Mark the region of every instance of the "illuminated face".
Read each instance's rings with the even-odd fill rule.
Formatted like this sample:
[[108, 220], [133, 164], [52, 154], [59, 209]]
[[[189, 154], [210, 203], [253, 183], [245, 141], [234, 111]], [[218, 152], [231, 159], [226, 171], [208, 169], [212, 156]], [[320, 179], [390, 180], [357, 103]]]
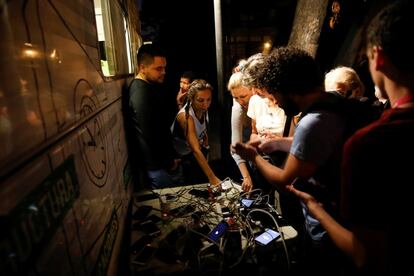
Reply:
[[182, 89], [184, 91], [188, 91], [190, 84], [190, 79], [186, 78], [183, 78], [183, 76], [180, 80], [180, 89]]
[[153, 63], [149, 65], [143, 65], [142, 70], [143, 68], [142, 72], [145, 76], [147, 81], [154, 83], [163, 83], [166, 71], [166, 66], [167, 62], [165, 57], [160, 57], [156, 56]]
[[232, 97], [244, 108], [248, 108], [249, 101], [250, 99], [253, 94], [252, 90], [251, 90], [244, 86], [240, 86], [231, 90]]
[[210, 89], [202, 89], [204, 90], [200, 90], [196, 93], [192, 102], [193, 109], [197, 112], [206, 112], [208, 109], [211, 103], [212, 97], [211, 93], [212, 94]]

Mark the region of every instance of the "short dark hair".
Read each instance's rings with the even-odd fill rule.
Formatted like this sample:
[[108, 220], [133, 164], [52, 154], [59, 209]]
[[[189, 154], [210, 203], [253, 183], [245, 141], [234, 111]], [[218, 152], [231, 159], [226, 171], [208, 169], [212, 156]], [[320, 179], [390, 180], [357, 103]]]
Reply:
[[323, 88], [324, 77], [318, 65], [312, 56], [307, 51], [292, 47], [280, 47], [273, 50], [265, 59], [264, 66], [259, 68], [258, 81], [261, 87], [266, 89], [271, 94], [279, 93], [285, 95], [291, 94], [304, 95], [316, 88]]
[[165, 52], [159, 45], [151, 43], [149, 43], [141, 46], [138, 51], [137, 56], [137, 61], [138, 65], [144, 64], [146, 65], [151, 64], [156, 56], [161, 57], [166, 57], [166, 53]]
[[396, 67], [404, 71], [413, 71], [414, 57], [411, 44], [411, 36], [414, 24], [414, 17], [413, 15], [414, 5], [413, 1], [397, 1], [389, 5], [380, 11], [369, 24], [366, 33], [366, 38], [367, 46], [380, 46], [385, 54]]
[[195, 78], [195, 75], [193, 71], [186, 71], [181, 74], [181, 78], [185, 78], [189, 79], [190, 84]]

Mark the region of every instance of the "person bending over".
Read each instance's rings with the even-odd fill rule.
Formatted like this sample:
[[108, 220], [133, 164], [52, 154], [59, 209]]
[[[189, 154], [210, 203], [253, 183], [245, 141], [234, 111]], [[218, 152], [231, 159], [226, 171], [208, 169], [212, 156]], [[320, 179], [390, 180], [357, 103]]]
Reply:
[[209, 165], [208, 160], [208, 155], [209, 147], [207, 130], [208, 122], [208, 109], [211, 103], [213, 87], [207, 82], [201, 79], [195, 79], [190, 85], [187, 95], [187, 100], [183, 107], [178, 112], [176, 119], [171, 127], [171, 130], [175, 138], [175, 147], [181, 158], [184, 171], [185, 182], [188, 184], [197, 184], [205, 182], [207, 177], [209, 183], [213, 185], [218, 185], [221, 181], [215, 174]]

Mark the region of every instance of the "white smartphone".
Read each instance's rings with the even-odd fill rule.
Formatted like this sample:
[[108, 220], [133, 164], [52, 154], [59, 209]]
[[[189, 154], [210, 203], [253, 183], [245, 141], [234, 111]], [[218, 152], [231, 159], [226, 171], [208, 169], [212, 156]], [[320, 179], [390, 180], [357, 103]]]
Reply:
[[231, 187], [232, 189], [232, 182], [230, 180], [226, 180], [222, 182], [221, 185], [221, 189], [224, 191], [226, 191], [230, 189]]
[[266, 229], [265, 232], [264, 232], [255, 238], [255, 239], [258, 243], [262, 245], [266, 245], [272, 241], [276, 239], [280, 236], [280, 233], [272, 229]]
[[255, 200], [249, 199], [242, 199], [241, 202], [244, 207], [250, 207], [253, 203]]

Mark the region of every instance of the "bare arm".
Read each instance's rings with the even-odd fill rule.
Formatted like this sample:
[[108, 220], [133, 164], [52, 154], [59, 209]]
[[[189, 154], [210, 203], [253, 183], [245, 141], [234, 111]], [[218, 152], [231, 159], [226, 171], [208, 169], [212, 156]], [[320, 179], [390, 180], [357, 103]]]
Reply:
[[251, 121], [252, 126], [251, 124], [252, 132], [250, 136], [250, 140], [254, 141], [258, 139], [259, 139], [258, 132], [256, 126], [256, 121], [257, 120], [253, 119]]
[[242, 175], [242, 190], [245, 192], [249, 192], [252, 190], [253, 186], [252, 180], [249, 173], [246, 163], [240, 163], [238, 167]]
[[318, 167], [316, 164], [298, 159], [293, 155], [289, 154], [284, 168], [282, 169], [271, 164], [264, 159], [260, 157], [256, 156], [255, 161], [257, 167], [262, 174], [266, 179], [280, 190], [284, 191], [288, 185], [290, 185], [297, 177], [301, 178], [306, 179], [313, 175]]
[[[193, 119], [190, 115], [187, 119], [185, 113], [180, 113], [177, 118], [180, 125], [186, 134], [186, 139], [189, 144], [192, 151], [198, 163], [211, 184], [216, 185], [221, 181], [216, 176], [213, 171], [210, 167], [204, 155], [201, 150], [200, 145], [196, 133]], [[185, 129], [188, 127], [188, 130]]]
[[176, 99], [177, 106], [179, 110], [182, 108], [184, 103], [185, 97], [187, 95], [187, 91], [183, 90], [181, 87], [177, 94]]
[[[233, 100], [232, 112], [231, 117], [231, 141], [232, 145], [238, 142], [243, 142], [243, 129], [244, 127], [243, 122], [243, 118], [244, 114], [242, 108], [238, 103]], [[232, 152], [232, 156], [239, 168], [242, 178], [242, 191], [248, 192], [252, 190], [252, 185], [253, 185], [251, 177], [246, 164], [246, 161], [241, 158], [237, 153]]]
[[297, 159], [293, 154], [289, 154], [284, 168], [282, 169], [271, 164], [261, 157], [258, 153], [255, 146], [249, 144], [237, 143], [233, 148], [234, 152], [235, 151], [245, 159], [255, 162], [257, 167], [261, 173], [265, 178], [268, 181], [281, 191], [284, 191], [288, 185], [289, 185], [298, 177], [306, 179], [313, 175], [318, 167], [315, 163], [309, 162]]
[[258, 145], [258, 149], [262, 152], [266, 153], [270, 153], [276, 151], [278, 151], [289, 152], [293, 139], [293, 137], [279, 137], [275, 138], [267, 138], [261, 141], [262, 142]]

